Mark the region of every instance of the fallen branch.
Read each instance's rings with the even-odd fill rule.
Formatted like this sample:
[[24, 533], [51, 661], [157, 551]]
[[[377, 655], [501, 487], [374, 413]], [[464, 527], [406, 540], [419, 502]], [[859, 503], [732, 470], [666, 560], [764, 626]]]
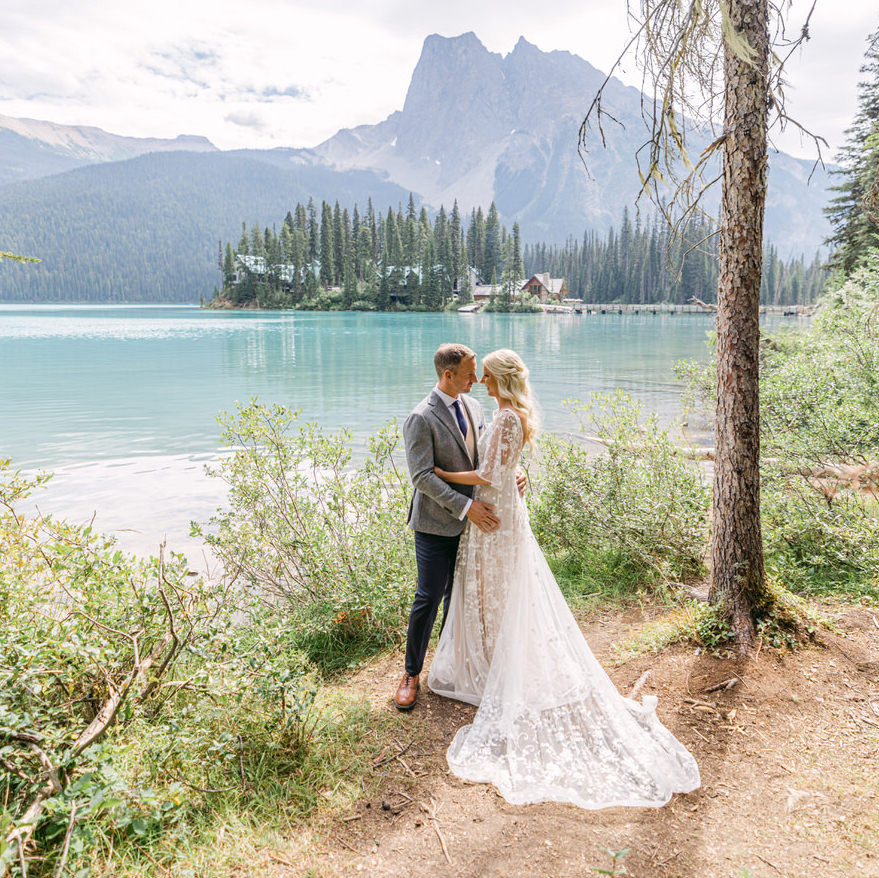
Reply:
[[74, 800], [71, 807], [71, 812], [63, 844], [61, 859], [55, 872], [55, 878], [60, 878], [64, 871], [69, 850], [69, 845], [72, 833], [75, 823], [77, 808], [77, 804]]
[[767, 859], [756, 853], [757, 858], [772, 868], [780, 874], [784, 874], [780, 868], [773, 863]]
[[722, 690], [728, 690], [737, 685], [741, 680], [737, 677], [731, 677], [721, 682], [706, 688], [703, 691], [707, 693], [711, 693]]
[[694, 304], [706, 311], [715, 312], [717, 311], [717, 304], [712, 304], [706, 303], [697, 297], [693, 296], [688, 299], [688, 303]]
[[409, 750], [414, 742], [412, 741], [398, 752], [384, 758], [381, 758], [372, 765], [373, 769], [378, 768], [396, 759]]
[[349, 843], [343, 839], [333, 835], [330, 835], [330, 838], [343, 846], [349, 850], [360, 856], [365, 856], [362, 852]]
[[691, 705], [693, 708], [706, 709], [716, 712], [716, 707], [709, 703], [699, 699], [691, 698], [685, 698], [684, 703]]
[[397, 759], [406, 771], [411, 777], [415, 778], [416, 776], [412, 769], [408, 765], [404, 759], [398, 754], [393, 758]]
[[439, 821], [437, 815], [440, 807], [432, 797], [430, 808], [423, 803], [419, 803], [423, 811], [427, 814], [427, 818], [432, 822], [433, 827], [440, 842], [442, 850], [448, 864], [452, 866], [452, 861], [447, 849], [446, 843], [439, 826]]

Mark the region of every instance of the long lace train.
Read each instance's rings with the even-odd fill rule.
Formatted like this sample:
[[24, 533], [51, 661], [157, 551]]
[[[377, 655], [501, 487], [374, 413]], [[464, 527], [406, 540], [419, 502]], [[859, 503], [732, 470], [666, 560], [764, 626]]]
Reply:
[[478, 497], [497, 506], [502, 526], [490, 536], [468, 525], [461, 540], [450, 612], [427, 678], [435, 693], [480, 705], [472, 724], [459, 730], [447, 752], [450, 769], [463, 779], [493, 783], [508, 801], [519, 804], [543, 801], [567, 801], [588, 809], [620, 805], [661, 806], [676, 792], [692, 791], [701, 784], [695, 759], [656, 717], [656, 698], [648, 697], [640, 704], [621, 696], [590, 650], [531, 532], [526, 509], [515, 487], [515, 472], [522, 450], [522, 430], [517, 414], [502, 408], [481, 441], [481, 475], [492, 483], [478, 488]]

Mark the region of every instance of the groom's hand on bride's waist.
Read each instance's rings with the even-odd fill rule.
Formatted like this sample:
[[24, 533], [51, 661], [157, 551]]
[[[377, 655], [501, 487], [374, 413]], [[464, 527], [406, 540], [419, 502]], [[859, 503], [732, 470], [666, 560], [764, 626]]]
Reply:
[[485, 533], [491, 533], [498, 529], [500, 520], [495, 513], [495, 506], [474, 499], [465, 515], [472, 523]]

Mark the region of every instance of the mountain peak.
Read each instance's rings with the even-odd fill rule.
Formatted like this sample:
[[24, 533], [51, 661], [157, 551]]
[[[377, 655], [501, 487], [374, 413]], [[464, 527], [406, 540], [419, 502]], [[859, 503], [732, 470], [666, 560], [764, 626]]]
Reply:
[[397, 133], [396, 148], [399, 154], [412, 155], [416, 160], [427, 159], [432, 161], [478, 150], [486, 135], [491, 139], [503, 132], [506, 122], [498, 120], [507, 113], [502, 56], [487, 49], [472, 31], [459, 36], [449, 38], [434, 34], [426, 38], [408, 90]]
[[445, 47], [449, 46], [487, 51], [484, 45], [472, 30], [467, 32], [453, 37], [447, 37], [437, 33], [430, 34], [425, 38], [422, 50], [422, 55], [428, 47], [432, 48], [437, 47]]
[[540, 49], [534, 44], [530, 42], [522, 35], [518, 40], [510, 54], [521, 53], [532, 51], [542, 54]]

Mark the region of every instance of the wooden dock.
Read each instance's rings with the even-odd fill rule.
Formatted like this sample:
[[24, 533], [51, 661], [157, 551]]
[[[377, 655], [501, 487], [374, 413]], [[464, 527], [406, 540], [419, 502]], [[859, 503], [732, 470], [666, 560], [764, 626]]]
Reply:
[[[543, 310], [547, 313], [561, 313], [582, 315], [635, 314], [673, 315], [678, 314], [697, 314], [714, 313], [714, 309], [695, 304], [626, 304], [573, 302], [562, 305], [544, 305]], [[788, 306], [766, 305], [760, 307], [760, 314], [790, 316], [809, 316], [814, 312], [811, 306]]]

